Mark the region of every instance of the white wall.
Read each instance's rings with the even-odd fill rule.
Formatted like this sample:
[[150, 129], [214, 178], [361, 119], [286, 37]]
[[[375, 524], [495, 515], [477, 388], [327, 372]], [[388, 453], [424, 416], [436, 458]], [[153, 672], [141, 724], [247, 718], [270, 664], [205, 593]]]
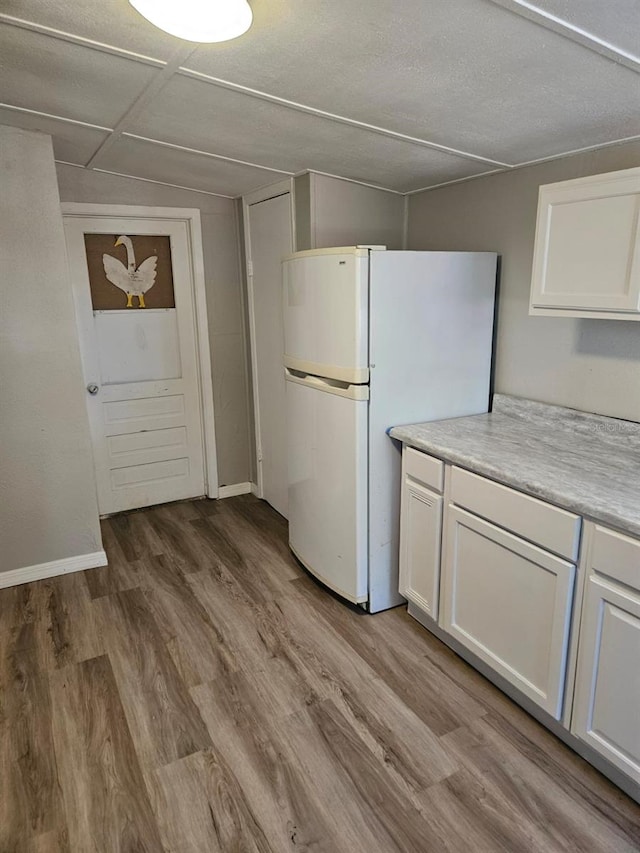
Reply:
[[640, 323], [625, 321], [536, 317], [528, 316], [528, 306], [537, 204], [538, 187], [543, 184], [638, 166], [640, 162], [640, 143], [636, 142], [581, 154], [421, 193], [409, 198], [408, 249], [497, 251], [501, 256], [501, 272], [496, 361], [496, 391], [616, 417], [640, 421]]
[[298, 250], [313, 248], [366, 244], [384, 245], [391, 249], [401, 249], [403, 244], [404, 198], [399, 194], [366, 186], [342, 179], [330, 177], [312, 172], [298, 177], [295, 182], [296, 202], [296, 241]]
[[0, 478], [0, 571], [5, 572], [102, 550], [87, 416], [71, 289], [66, 262], [65, 245], [51, 141], [49, 136], [0, 126], [0, 268], [1, 272], [0, 349], [0, 382], [2, 401], [0, 424], [1, 465]]
[[239, 240], [236, 204], [231, 199], [58, 164], [57, 170], [61, 201], [195, 208], [200, 209], [203, 234], [204, 258], [213, 383], [219, 482], [220, 486], [249, 481], [250, 477], [250, 447], [253, 437], [249, 430], [248, 381], [242, 289], [239, 262]]

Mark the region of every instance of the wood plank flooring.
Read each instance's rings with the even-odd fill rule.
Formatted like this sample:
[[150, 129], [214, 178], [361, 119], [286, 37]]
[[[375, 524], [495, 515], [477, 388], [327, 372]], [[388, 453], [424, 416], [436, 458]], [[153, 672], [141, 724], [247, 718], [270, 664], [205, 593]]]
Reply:
[[285, 853], [292, 850], [313, 853], [621, 853], [640, 852], [640, 808], [408, 616], [402, 607], [372, 617], [346, 607], [308, 577], [288, 552], [286, 522], [264, 503], [246, 495], [218, 502], [198, 501], [174, 504], [113, 517], [102, 524], [110, 566], [0, 591], [0, 853]]

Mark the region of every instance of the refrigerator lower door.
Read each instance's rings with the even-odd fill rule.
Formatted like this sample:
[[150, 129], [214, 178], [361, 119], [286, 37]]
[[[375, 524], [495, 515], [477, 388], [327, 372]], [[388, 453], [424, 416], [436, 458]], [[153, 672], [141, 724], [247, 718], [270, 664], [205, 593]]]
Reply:
[[289, 482], [289, 536], [291, 549], [307, 569], [327, 586], [352, 603], [365, 603], [368, 598], [368, 502], [367, 498], [368, 418], [368, 388], [297, 375], [287, 371], [288, 468]]

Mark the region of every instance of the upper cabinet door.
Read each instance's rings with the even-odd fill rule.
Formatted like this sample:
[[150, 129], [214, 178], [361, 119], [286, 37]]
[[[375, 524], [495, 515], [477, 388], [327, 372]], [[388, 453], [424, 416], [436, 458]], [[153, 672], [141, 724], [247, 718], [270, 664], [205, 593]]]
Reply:
[[640, 319], [640, 167], [627, 170], [548, 185], [540, 187], [532, 280], [530, 314]]

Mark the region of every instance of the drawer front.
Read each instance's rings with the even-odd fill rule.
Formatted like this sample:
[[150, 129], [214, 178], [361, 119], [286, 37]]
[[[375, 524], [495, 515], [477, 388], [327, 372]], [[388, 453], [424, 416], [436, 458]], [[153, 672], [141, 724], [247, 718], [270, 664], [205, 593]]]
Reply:
[[517, 534], [522, 537], [572, 561], [577, 560], [580, 540], [581, 520], [579, 516], [457, 467], [452, 467], [451, 498], [452, 502]]
[[447, 541], [443, 580], [444, 589], [442, 628], [557, 720], [562, 715], [571, 613], [575, 575], [575, 566], [456, 507], [450, 507], [447, 514]]
[[595, 531], [591, 563], [591, 568], [597, 572], [627, 585], [635, 590], [640, 591], [640, 541], [632, 539], [622, 534], [596, 526]]
[[428, 486], [436, 491], [441, 493], [443, 491], [444, 475], [444, 464], [441, 460], [409, 447], [405, 447], [405, 474], [414, 480]]

